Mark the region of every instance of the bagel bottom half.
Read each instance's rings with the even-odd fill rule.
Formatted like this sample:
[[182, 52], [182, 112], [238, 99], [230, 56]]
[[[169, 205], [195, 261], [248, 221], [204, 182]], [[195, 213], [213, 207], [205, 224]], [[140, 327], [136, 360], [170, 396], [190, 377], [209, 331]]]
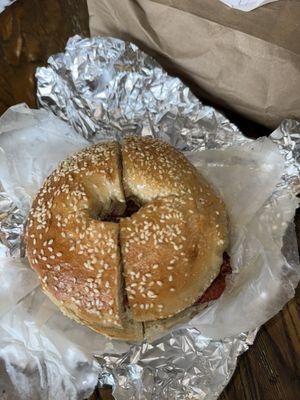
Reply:
[[[207, 307], [208, 303], [201, 304], [194, 305], [172, 317], [160, 320], [144, 322], [142, 323], [134, 321], [130, 315], [130, 311], [126, 310], [123, 322], [123, 328], [121, 329], [110, 327], [104, 327], [103, 325], [95, 323], [88, 327], [97, 333], [99, 333], [111, 339], [132, 342], [139, 342], [145, 339], [149, 341], [153, 341], [159, 336], [175, 327], [188, 322], [196, 315]], [[80, 319], [76, 314], [67, 309], [64, 308], [51, 293], [46, 293], [51, 300], [60, 310], [65, 316], [74, 320], [81, 325], [86, 326], [85, 322]]]

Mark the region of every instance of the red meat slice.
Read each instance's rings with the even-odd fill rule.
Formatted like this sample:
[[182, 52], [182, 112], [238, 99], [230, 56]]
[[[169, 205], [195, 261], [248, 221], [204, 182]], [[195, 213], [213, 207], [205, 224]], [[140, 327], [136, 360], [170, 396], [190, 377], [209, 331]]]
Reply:
[[232, 269], [230, 263], [230, 258], [228, 254], [224, 252], [223, 257], [223, 262], [221, 266], [219, 275], [218, 275], [209, 287], [200, 298], [196, 301], [195, 305], [209, 302], [210, 301], [218, 299], [222, 294], [225, 289], [226, 285], [226, 276], [231, 273], [232, 273]]

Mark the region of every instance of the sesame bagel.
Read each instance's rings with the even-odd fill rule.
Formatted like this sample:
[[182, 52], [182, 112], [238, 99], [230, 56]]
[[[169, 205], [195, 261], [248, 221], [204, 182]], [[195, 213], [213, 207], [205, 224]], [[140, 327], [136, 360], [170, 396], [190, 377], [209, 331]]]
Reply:
[[[56, 170], [47, 178], [32, 204], [25, 230], [25, 239], [27, 254], [30, 264], [39, 275], [43, 290], [64, 314], [98, 332], [113, 338], [134, 341], [141, 340], [148, 329], [159, 326], [169, 327], [183, 316], [194, 314], [189, 311], [198, 298], [202, 295], [219, 273], [223, 254], [228, 244], [227, 217], [224, 204], [205, 180], [182, 154], [166, 143], [152, 138], [128, 137], [120, 145], [116, 142], [99, 143], [81, 151], [62, 162]], [[128, 215], [129, 203], [134, 203], [136, 207], [132, 215]]]

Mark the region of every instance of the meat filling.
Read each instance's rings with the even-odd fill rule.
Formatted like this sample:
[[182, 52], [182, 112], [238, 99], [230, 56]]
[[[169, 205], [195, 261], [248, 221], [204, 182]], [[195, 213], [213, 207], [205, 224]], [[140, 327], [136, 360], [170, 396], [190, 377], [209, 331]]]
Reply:
[[221, 266], [219, 275], [218, 275], [209, 287], [204, 293], [195, 303], [195, 305], [206, 303], [210, 301], [218, 299], [221, 296], [225, 289], [226, 285], [226, 276], [231, 273], [232, 273], [232, 269], [230, 263], [230, 258], [228, 254], [224, 252], [223, 257], [223, 262]]

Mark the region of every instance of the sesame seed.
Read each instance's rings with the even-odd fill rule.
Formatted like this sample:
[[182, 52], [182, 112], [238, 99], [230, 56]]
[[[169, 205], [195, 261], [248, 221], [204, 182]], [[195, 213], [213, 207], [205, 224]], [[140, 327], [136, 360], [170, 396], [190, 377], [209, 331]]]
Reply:
[[148, 297], [151, 298], [157, 298], [157, 295], [152, 291], [148, 291], [147, 294]]

